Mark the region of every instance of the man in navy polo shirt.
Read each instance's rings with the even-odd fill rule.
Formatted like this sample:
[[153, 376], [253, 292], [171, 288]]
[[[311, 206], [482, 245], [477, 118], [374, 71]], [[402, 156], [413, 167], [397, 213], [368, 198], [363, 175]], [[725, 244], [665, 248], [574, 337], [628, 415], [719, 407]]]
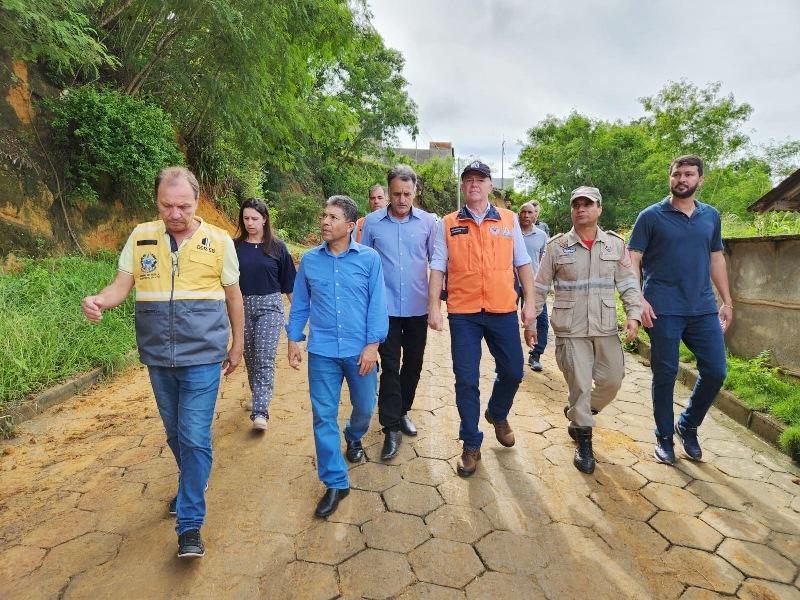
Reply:
[[[689, 459], [700, 460], [702, 455], [696, 432], [726, 378], [726, 355], [723, 335], [732, 321], [732, 306], [722, 242], [720, 216], [716, 209], [695, 199], [696, 191], [703, 182], [703, 161], [697, 155], [677, 157], [670, 165], [670, 196], [642, 211], [637, 218], [628, 244], [635, 273], [643, 275], [642, 322], [651, 340], [652, 397], [657, 440], [654, 455], [659, 462], [674, 464], [673, 432], [677, 434]], [[699, 376], [686, 407], [673, 427], [673, 391], [678, 369], [680, 340], [696, 355]], [[712, 281], [723, 301], [719, 309], [711, 286]]]

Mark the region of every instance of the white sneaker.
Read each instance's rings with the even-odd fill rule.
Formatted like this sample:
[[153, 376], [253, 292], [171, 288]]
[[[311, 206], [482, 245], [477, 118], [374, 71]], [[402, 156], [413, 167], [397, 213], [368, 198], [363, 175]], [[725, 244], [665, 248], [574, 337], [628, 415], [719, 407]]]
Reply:
[[262, 416], [257, 416], [253, 421], [253, 429], [258, 430], [267, 430], [268, 422], [266, 418]]

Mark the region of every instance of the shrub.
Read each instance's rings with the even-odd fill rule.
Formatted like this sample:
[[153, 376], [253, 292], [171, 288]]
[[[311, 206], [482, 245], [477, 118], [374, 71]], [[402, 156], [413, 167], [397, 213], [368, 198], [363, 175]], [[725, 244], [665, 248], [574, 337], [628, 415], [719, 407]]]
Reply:
[[156, 175], [163, 167], [185, 163], [176, 145], [174, 132], [168, 116], [158, 107], [114, 90], [87, 85], [66, 90], [60, 98], [44, 100], [44, 104], [52, 113], [51, 125], [54, 142], [63, 156], [69, 192], [71, 199], [94, 203], [101, 195], [118, 194], [125, 200], [135, 204], [146, 204], [152, 202], [152, 186]]
[[320, 199], [299, 194], [289, 193], [281, 197], [276, 208], [277, 218], [276, 228], [284, 234], [286, 239], [296, 242], [305, 242], [311, 237], [316, 238], [319, 233], [319, 221], [322, 210], [322, 203]]

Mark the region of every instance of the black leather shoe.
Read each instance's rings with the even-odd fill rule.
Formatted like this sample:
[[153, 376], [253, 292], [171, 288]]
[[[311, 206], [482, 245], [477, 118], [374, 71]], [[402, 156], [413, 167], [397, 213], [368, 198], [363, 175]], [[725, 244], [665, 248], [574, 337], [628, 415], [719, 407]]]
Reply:
[[332, 514], [337, 508], [340, 501], [349, 494], [349, 488], [342, 489], [328, 488], [318, 504], [314, 514], [319, 518], [323, 518]]
[[402, 433], [408, 436], [416, 436], [418, 432], [416, 427], [409, 417], [404, 414], [400, 421], [400, 429]]
[[385, 434], [385, 438], [382, 450], [381, 459], [385, 461], [395, 457], [399, 451], [402, 439], [402, 433], [399, 429], [395, 431], [387, 431]]
[[346, 453], [345, 453], [347, 460], [353, 463], [357, 463], [361, 461], [364, 457], [364, 452], [363, 447], [361, 441], [357, 441], [353, 442], [349, 441], [346, 441], [347, 445]]

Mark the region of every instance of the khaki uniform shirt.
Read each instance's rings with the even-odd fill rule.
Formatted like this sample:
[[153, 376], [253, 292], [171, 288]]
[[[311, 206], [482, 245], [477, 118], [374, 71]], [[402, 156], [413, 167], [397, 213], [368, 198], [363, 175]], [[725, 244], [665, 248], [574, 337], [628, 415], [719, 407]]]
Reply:
[[617, 335], [617, 320], [614, 290], [619, 292], [628, 319], [641, 320], [641, 301], [639, 284], [631, 266], [631, 260], [622, 238], [617, 233], [601, 230], [598, 226], [597, 235], [591, 250], [584, 245], [573, 228], [568, 233], [556, 235], [548, 241], [535, 282], [536, 298], [536, 315], [541, 312], [552, 282], [555, 288], [555, 298], [550, 318], [555, 335], [561, 337], [587, 337]]

